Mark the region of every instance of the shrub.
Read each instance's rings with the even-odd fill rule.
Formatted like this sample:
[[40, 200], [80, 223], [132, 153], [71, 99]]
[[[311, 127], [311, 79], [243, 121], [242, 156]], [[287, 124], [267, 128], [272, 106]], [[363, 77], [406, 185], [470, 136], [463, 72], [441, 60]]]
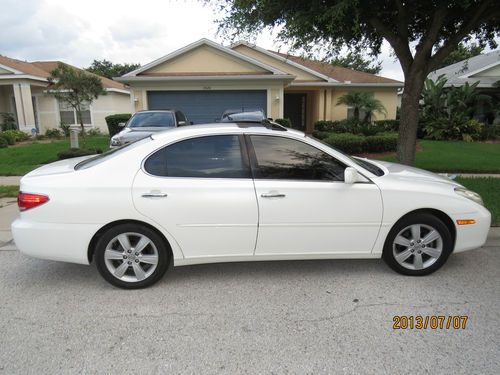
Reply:
[[280, 125], [284, 126], [288, 128], [293, 128], [293, 126], [291, 120], [287, 118], [279, 118], [274, 120], [274, 122], [278, 123]]
[[326, 131], [313, 131], [312, 136], [320, 140], [323, 140], [332, 134], [332, 132]]
[[102, 133], [99, 128], [93, 128], [89, 129], [86, 133], [87, 135], [92, 136], [97, 136], [102, 135]]
[[57, 154], [58, 160], [62, 160], [71, 158], [84, 156], [98, 154], [102, 153], [102, 149], [90, 149], [74, 148], [70, 148], [70, 149], [63, 151], [62, 151]]
[[51, 129], [47, 129], [45, 133], [45, 136], [49, 138], [60, 138], [63, 136], [63, 132], [59, 129], [55, 128]]
[[5, 132], [1, 132], [0, 135], [7, 143], [9, 145], [13, 145], [16, 143], [16, 139], [14, 134], [13, 134], [8, 131], [3, 131]]
[[7, 130], [2, 133], [3, 134], [10, 134], [15, 138], [15, 142], [20, 142], [25, 141], [30, 139], [30, 135], [27, 133], [26, 133], [23, 131], [15, 129], [16, 130]]
[[315, 131], [325, 131], [339, 133], [347, 133], [369, 135], [374, 135], [381, 132], [388, 131], [392, 130], [388, 127], [386, 128], [383, 124], [360, 122], [353, 119], [344, 119], [346, 120], [330, 121], [329, 120], [323, 121], [319, 121], [315, 123]]
[[496, 125], [492, 124], [491, 125], [487, 125], [483, 126], [481, 135], [481, 139], [486, 140], [494, 140], [500, 138], [500, 125]]
[[350, 154], [372, 153], [383, 152], [391, 152], [396, 150], [398, 134], [394, 132], [390, 132], [371, 136], [365, 136], [348, 133], [337, 134], [332, 132], [324, 141], [333, 147]]
[[66, 138], [70, 136], [70, 132], [71, 126], [63, 123], [61, 122], [60, 126], [61, 130]]
[[123, 123], [128, 121], [130, 119], [131, 115], [132, 114], [115, 114], [113, 115], [107, 116], [105, 119], [107, 124], [110, 137], [111, 137], [121, 131], [121, 129], [118, 125], [119, 123]]
[[15, 130], [16, 128], [16, 121], [14, 116], [13, 115], [13, 114], [6, 112], [2, 112], [4, 113], [0, 113], [1, 118], [2, 116], [3, 123], [1, 129], [2, 130]]
[[386, 119], [384, 120], [380, 120], [374, 121], [374, 125], [375, 125], [384, 129], [384, 131], [397, 131], [399, 130], [400, 120], [396, 119]]
[[8, 147], [8, 143], [6, 139], [0, 134], [0, 148], [6, 148]]
[[428, 139], [441, 140], [463, 140], [468, 142], [478, 140], [482, 137], [484, 125], [475, 119], [470, 119], [458, 113], [450, 115], [450, 117], [440, 117], [426, 120], [424, 127], [424, 130]]

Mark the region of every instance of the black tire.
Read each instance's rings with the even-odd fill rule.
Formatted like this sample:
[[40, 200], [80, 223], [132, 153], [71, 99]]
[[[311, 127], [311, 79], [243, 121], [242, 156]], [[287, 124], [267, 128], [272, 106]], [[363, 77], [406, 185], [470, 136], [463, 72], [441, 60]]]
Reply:
[[[394, 270], [400, 274], [412, 276], [424, 276], [433, 273], [443, 266], [453, 249], [453, 241], [452, 236], [448, 228], [440, 219], [433, 215], [428, 213], [416, 213], [406, 216], [397, 222], [390, 231], [385, 242], [382, 257], [387, 264]], [[431, 227], [438, 232], [442, 240], [442, 247], [441, 254], [434, 263], [423, 269], [410, 269], [403, 266], [396, 260], [393, 249], [394, 242], [397, 236], [401, 231], [410, 226], [416, 224]]]
[[[97, 268], [102, 277], [111, 284], [120, 288], [127, 289], [138, 289], [148, 287], [154, 284], [161, 279], [167, 270], [170, 262], [170, 253], [164, 241], [156, 232], [145, 226], [137, 224], [121, 224], [108, 229], [99, 239], [96, 245], [94, 256]], [[108, 268], [106, 264], [105, 253], [108, 244], [118, 236], [125, 233], [136, 233], [145, 236], [151, 241], [152, 245], [148, 245], [145, 251], [155, 248], [157, 253], [154, 254], [157, 258], [156, 268], [145, 279], [138, 281], [125, 281], [115, 276]], [[126, 272], [134, 277], [135, 272], [132, 264]], [[113, 260], [118, 266], [126, 261]], [[131, 246], [134, 236], [129, 236]], [[118, 247], [117, 251], [122, 251], [123, 247]], [[144, 267], [150, 267], [149, 264], [144, 263]]]

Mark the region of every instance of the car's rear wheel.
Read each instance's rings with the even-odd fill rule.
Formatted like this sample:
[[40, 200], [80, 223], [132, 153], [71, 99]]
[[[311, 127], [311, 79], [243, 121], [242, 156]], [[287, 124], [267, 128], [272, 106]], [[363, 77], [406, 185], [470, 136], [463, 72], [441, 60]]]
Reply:
[[123, 224], [108, 229], [100, 238], [96, 246], [95, 256], [97, 268], [101, 275], [110, 283], [121, 288], [130, 289], [144, 288], [154, 284], [162, 277], [168, 268], [169, 260], [169, 253], [162, 238], [154, 231], [144, 226], [133, 224]]
[[453, 244], [452, 237], [448, 228], [439, 218], [427, 213], [418, 213], [404, 218], [397, 223], [391, 230], [386, 240], [383, 252], [383, 258], [390, 267], [402, 274], [416, 276], [420, 276], [427, 275], [439, 269], [446, 261], [452, 250]]

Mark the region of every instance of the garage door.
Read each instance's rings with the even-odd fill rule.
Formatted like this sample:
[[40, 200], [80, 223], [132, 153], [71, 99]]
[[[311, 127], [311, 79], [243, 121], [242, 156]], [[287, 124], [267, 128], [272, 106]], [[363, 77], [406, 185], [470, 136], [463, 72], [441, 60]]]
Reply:
[[219, 119], [225, 110], [238, 108], [261, 109], [267, 114], [267, 94], [266, 90], [228, 90], [220, 91], [148, 91], [148, 108], [152, 110], [159, 109], [169, 109], [173, 108], [181, 110], [188, 118], [196, 124], [212, 122]]

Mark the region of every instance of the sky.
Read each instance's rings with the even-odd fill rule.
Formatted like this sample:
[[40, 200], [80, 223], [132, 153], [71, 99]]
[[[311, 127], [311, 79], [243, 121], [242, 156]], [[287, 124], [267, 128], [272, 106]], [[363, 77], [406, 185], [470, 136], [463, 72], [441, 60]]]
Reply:
[[[29, 61], [42, 60], [59, 60], [81, 67], [88, 67], [94, 59], [100, 60], [104, 59], [117, 63], [136, 63], [145, 64], [201, 38], [207, 38], [226, 45], [231, 43], [217, 34], [218, 25], [216, 21], [221, 15], [216, 13], [214, 8], [200, 1], [190, 0], [0, 0], [0, 54], [17, 59]], [[387, 77], [402, 80], [403, 75], [399, 64], [391, 54], [391, 48], [385, 43], [379, 56], [383, 69], [380, 74]], [[275, 42], [275, 34], [267, 30], [251, 41], [261, 47], [288, 52], [281, 44]]]

